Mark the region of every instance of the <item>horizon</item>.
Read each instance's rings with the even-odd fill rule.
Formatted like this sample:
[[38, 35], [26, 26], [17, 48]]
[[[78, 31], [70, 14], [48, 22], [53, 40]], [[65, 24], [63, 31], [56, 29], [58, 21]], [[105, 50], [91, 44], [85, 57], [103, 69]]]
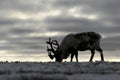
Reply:
[[[14, 53], [10, 54], [2, 54], [2, 57], [0, 54], [0, 62], [7, 62], [5, 61], [10, 62], [17, 62], [15, 61], [22, 62], [55, 62], [55, 59], [51, 60], [48, 55], [46, 50], [46, 53], [36, 54], [12, 54]], [[112, 56], [111, 58], [112, 53], [114, 53], [115, 51], [110, 52], [108, 51], [104, 51], [104, 54], [105, 62], [120, 62], [120, 57], [119, 59], [120, 54], [117, 55], [117, 58], [116, 55]], [[78, 56], [78, 61], [81, 62], [89, 62], [90, 56], [91, 55], [90, 51], [79, 51]], [[96, 53], [93, 59], [93, 62], [98, 61], [102, 61], [100, 60], [100, 56], [99, 52], [96, 51]], [[63, 59], [63, 62], [70, 62], [70, 55], [67, 59]], [[73, 62], [76, 62], [75, 57], [73, 58]], [[119, 51], [118, 51], [115, 53], [119, 53]], [[109, 56], [106, 55], [109, 54]]]
[[[105, 60], [112, 61], [120, 61], [120, 31], [120, 4], [120, 0], [28, 0], [30, 1], [22, 0], [1, 0], [0, 3], [0, 55], [0, 61], [6, 61], [4, 60], [13, 61], [17, 61], [15, 60], [24, 61], [50, 61], [48, 60], [53, 61], [53, 60], [48, 59], [46, 48], [47, 45], [46, 42], [50, 36], [51, 38], [59, 41], [59, 44], [65, 36], [66, 35], [70, 33], [78, 33], [92, 31], [96, 32], [101, 34], [103, 38], [101, 40], [101, 45], [104, 52], [105, 58]], [[88, 61], [89, 57], [88, 56], [92, 53], [84, 51], [86, 52], [79, 52], [79, 57], [79, 61]], [[95, 60], [99, 59], [99, 54], [97, 53], [95, 57], [94, 56]], [[85, 56], [85, 59], [81, 58]], [[81, 54], [82, 57], [80, 57]], [[69, 61], [69, 59], [66, 60]]]

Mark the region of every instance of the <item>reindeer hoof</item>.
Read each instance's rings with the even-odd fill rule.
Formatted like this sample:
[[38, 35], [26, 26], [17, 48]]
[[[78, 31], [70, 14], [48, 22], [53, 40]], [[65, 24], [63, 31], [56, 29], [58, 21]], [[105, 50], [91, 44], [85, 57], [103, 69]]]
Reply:
[[88, 62], [92, 62], [94, 61], [90, 61]]

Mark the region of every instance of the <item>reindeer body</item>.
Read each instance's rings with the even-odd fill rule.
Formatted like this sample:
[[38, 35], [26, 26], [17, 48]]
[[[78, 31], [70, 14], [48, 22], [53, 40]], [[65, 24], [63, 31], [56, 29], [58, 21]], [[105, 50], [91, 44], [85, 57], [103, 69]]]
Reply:
[[82, 51], [89, 50], [91, 51], [91, 56], [90, 60], [91, 62], [93, 58], [95, 53], [95, 50], [99, 51], [101, 55], [101, 60], [104, 61], [103, 53], [101, 52], [103, 52], [101, 48], [100, 47], [100, 41], [101, 35], [97, 33], [93, 32], [86, 32], [82, 33], [74, 34], [69, 34], [66, 36], [64, 38], [61, 44], [60, 44], [58, 52], [59, 56], [56, 56], [60, 58], [60, 59], [64, 59], [68, 58], [68, 57], [71, 53], [71, 63], [74, 56], [75, 55], [77, 63], [78, 61], [78, 51]]

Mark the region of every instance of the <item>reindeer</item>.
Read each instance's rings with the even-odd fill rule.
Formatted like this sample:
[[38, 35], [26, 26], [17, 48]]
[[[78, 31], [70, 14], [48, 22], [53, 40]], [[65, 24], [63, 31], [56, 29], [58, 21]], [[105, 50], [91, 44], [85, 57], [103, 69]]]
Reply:
[[100, 46], [100, 43], [101, 35], [95, 32], [82, 32], [84, 33], [71, 34], [67, 34], [69, 35], [65, 36], [61, 44], [59, 46], [59, 42], [58, 44], [57, 40], [51, 40], [51, 38], [48, 39], [50, 40], [46, 42], [49, 46], [50, 44], [50, 48], [47, 46], [48, 55], [52, 60], [54, 57], [57, 62], [62, 62], [63, 59], [67, 59], [70, 54], [71, 54], [71, 63], [75, 54], [76, 62], [78, 62], [78, 51], [82, 51], [89, 50], [91, 51], [91, 56], [89, 61], [93, 61], [92, 60], [94, 56], [95, 52], [96, 49], [99, 53], [100, 51], [101, 61], [104, 61], [103, 51]]

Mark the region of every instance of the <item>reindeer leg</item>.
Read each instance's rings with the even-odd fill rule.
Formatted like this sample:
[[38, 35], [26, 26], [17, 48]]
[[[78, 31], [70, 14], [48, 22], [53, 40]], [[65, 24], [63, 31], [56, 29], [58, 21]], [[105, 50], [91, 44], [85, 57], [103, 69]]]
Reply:
[[75, 55], [76, 58], [76, 62], [78, 62], [78, 52], [76, 52]]
[[71, 53], [71, 62], [72, 62], [74, 55], [74, 53]]
[[95, 52], [95, 50], [91, 50], [91, 57], [89, 61], [90, 62], [91, 62], [94, 56]]
[[101, 60], [101, 61], [105, 61], [104, 60], [103, 50], [101, 48], [97, 48], [99, 49], [95, 49], [100, 52]]

